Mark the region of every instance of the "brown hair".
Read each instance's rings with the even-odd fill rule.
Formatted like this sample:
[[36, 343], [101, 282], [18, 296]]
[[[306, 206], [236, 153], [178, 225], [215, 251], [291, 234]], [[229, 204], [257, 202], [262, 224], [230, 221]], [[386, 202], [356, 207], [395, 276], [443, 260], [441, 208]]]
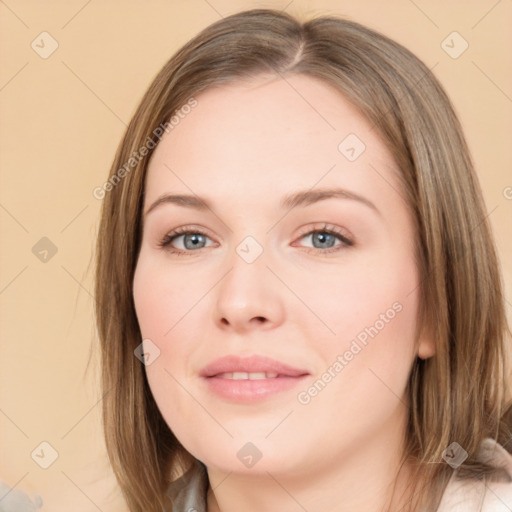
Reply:
[[453, 469], [441, 458], [446, 447], [455, 441], [469, 454], [459, 470], [466, 478], [490, 477], [493, 469], [477, 461], [478, 448], [483, 438], [490, 437], [505, 445], [510, 437], [510, 420], [505, 413], [509, 391], [506, 340], [510, 333], [507, 323], [496, 251], [477, 178], [459, 122], [447, 95], [428, 68], [407, 49], [375, 31], [354, 22], [331, 16], [321, 16], [302, 22], [283, 12], [258, 8], [229, 16], [207, 27], [185, 45], [165, 64], [143, 97], [127, 129], [110, 170], [110, 186], [103, 200], [97, 244], [95, 287], [97, 325], [102, 353], [103, 416], [107, 450], [115, 473], [131, 512], [160, 512], [167, 506], [165, 492], [170, 482], [189, 467], [193, 459], [174, 436], [160, 414], [147, 383], [144, 368], [133, 352], [142, 341], [132, 298], [132, 285], [141, 239], [141, 217], [146, 173], [151, 152], [131, 162], [127, 171], [126, 164], [150, 139], [156, 145], [155, 130], [196, 94], [210, 87], [263, 74], [303, 74], [326, 82], [337, 88], [370, 122], [393, 155], [401, 173], [402, 187], [417, 227], [417, 260], [421, 279], [420, 325], [429, 326], [436, 343], [436, 355], [426, 360], [416, 359], [408, 386], [410, 413], [404, 457], [415, 461], [416, 504], [428, 510], [436, 509]]

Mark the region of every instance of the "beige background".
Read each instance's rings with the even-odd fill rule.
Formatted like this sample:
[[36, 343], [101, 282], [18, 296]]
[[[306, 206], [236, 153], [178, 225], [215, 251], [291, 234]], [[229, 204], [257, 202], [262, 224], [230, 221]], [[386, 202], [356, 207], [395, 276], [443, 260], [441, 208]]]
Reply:
[[[266, 1], [198, 0], [184, 1], [140, 0], [125, 1], [101, 0], [45, 1], [0, 0], [0, 102], [2, 118], [0, 144], [1, 183], [0, 210], [2, 249], [0, 265], [0, 312], [2, 329], [0, 351], [0, 478], [22, 490], [41, 493], [47, 511], [126, 511], [106, 461], [100, 422], [100, 401], [96, 355], [86, 373], [89, 350], [94, 338], [91, 260], [100, 204], [91, 191], [105, 181], [116, 147], [136, 105], [154, 75], [177, 48], [209, 23], [248, 7], [272, 7], [303, 14], [336, 13], [369, 25], [396, 39], [423, 59], [445, 86], [460, 114], [478, 171], [501, 256], [510, 316], [512, 264], [512, 170], [512, 31], [512, 4], [511, 0], [435, 1], [418, 0], [368, 1]], [[467, 50], [454, 60], [440, 45], [455, 30], [470, 44]], [[58, 250], [42, 262], [31, 250], [45, 236]], [[45, 30], [58, 42], [58, 49], [45, 60], [31, 47], [32, 41], [40, 53], [51, 49], [49, 36], [37, 37]], [[51, 450], [39, 444], [46, 440], [59, 454], [48, 470], [38, 464], [50, 461]], [[462, 40], [451, 38], [447, 43], [460, 51]]]

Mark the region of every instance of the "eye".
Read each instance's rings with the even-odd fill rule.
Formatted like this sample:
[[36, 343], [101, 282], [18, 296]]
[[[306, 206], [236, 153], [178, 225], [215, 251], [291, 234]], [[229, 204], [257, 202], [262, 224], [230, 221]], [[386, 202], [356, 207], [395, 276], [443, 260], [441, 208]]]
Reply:
[[[159, 242], [159, 246], [162, 248], [168, 249], [169, 251], [178, 255], [181, 255], [201, 249], [205, 247], [206, 239], [209, 239], [208, 235], [202, 231], [196, 228], [191, 228], [186, 226], [184, 227], [178, 228], [170, 233], [166, 234], [163, 239]], [[176, 248], [172, 245], [176, 240], [182, 238], [183, 238], [184, 249]]]
[[[314, 248], [309, 248], [308, 252], [321, 253], [323, 254], [328, 253], [337, 252], [346, 248], [354, 245], [354, 242], [343, 232], [337, 227], [326, 224], [321, 228], [310, 230], [300, 236], [300, 240], [310, 238], [313, 244]], [[337, 239], [340, 243], [338, 245], [334, 245]]]

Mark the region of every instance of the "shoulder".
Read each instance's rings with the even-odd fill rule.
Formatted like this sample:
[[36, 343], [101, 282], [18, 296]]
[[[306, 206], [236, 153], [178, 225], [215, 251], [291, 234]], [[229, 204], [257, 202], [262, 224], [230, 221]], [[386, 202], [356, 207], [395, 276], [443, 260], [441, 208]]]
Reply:
[[0, 495], [2, 496], [0, 506], [0, 512], [34, 512], [43, 505], [41, 497], [37, 494], [34, 495], [34, 501], [24, 492], [16, 488], [12, 488], [0, 479]]
[[479, 459], [503, 470], [501, 479], [496, 481], [479, 481], [458, 479], [456, 470], [444, 493], [438, 512], [512, 512], [512, 455], [501, 445], [492, 439], [487, 437], [482, 443], [479, 454]]
[[487, 484], [483, 512], [508, 512], [512, 511], [512, 482], [508, 482], [506, 483], [495, 483]]

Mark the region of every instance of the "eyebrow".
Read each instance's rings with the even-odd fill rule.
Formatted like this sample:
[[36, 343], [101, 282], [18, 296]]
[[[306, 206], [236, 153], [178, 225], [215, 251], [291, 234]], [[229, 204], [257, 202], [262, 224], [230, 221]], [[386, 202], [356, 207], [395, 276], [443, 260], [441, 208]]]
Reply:
[[[286, 196], [281, 200], [280, 205], [281, 209], [291, 209], [300, 206], [307, 206], [325, 200], [333, 198], [353, 200], [362, 203], [379, 215], [381, 214], [376, 205], [366, 198], [353, 192], [340, 188], [326, 188], [322, 189], [297, 191]], [[182, 207], [196, 209], [201, 211], [213, 209], [211, 202], [196, 195], [176, 194], [163, 194], [155, 201], [151, 205], [147, 210], [144, 215], [145, 216], [158, 207], [164, 204], [174, 204]]]

